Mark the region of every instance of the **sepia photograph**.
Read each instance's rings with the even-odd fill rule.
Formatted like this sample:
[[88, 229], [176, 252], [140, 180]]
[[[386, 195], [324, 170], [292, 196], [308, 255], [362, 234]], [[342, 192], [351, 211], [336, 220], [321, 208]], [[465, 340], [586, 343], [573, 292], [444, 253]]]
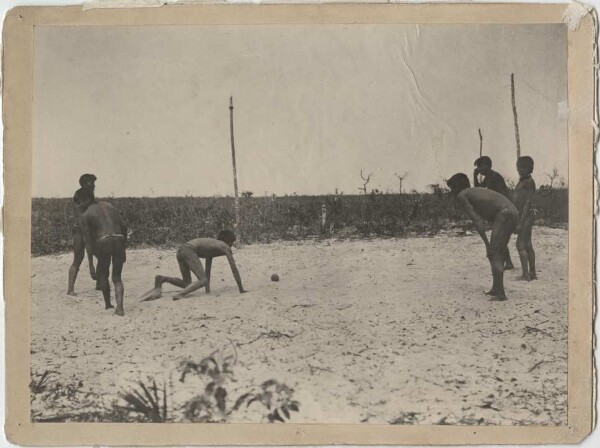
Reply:
[[217, 5], [134, 9], [18, 8], [7, 15], [3, 37], [3, 98], [5, 137], [5, 263], [7, 399], [7, 440], [28, 445], [221, 445], [569, 443], [581, 441], [592, 429], [592, 262], [594, 103], [594, 14], [567, 21], [564, 5]]
[[566, 25], [409, 25], [385, 25], [36, 27], [34, 32], [33, 173], [31, 215], [31, 421], [36, 422], [92, 422], [347, 423], [403, 425], [566, 425], [567, 421], [567, 253], [568, 249], [567, 34]]

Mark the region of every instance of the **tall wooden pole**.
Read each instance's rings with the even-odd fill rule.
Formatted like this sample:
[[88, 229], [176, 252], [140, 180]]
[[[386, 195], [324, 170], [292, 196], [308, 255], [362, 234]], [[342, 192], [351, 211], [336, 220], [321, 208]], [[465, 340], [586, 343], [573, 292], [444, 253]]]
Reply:
[[514, 118], [515, 134], [517, 150], [517, 157], [518, 159], [521, 155], [520, 141], [518, 123], [517, 112], [515, 96], [515, 92], [514, 73], [511, 73], [511, 83], [512, 101], [512, 105]]
[[482, 155], [482, 136], [481, 129], [478, 129], [479, 133], [480, 143], [480, 147], [479, 156], [481, 159]]
[[241, 235], [238, 235], [238, 228], [240, 220], [239, 205], [239, 200], [237, 178], [236, 160], [235, 153], [234, 135], [233, 114], [233, 108], [234, 110], [232, 95], [230, 98], [229, 110], [230, 108], [230, 136], [231, 140], [232, 160], [233, 171], [234, 189], [234, 193], [235, 197], [234, 202], [235, 217], [234, 230], [239, 240]]

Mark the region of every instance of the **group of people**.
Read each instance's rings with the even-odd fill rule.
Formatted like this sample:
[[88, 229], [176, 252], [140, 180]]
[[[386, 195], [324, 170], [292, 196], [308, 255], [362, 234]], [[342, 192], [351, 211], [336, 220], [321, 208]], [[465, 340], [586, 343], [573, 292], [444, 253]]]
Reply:
[[[512, 195], [503, 178], [500, 174], [492, 170], [492, 160], [485, 155], [475, 161], [474, 188], [470, 185], [469, 178], [463, 173], [454, 174], [446, 183], [472, 221], [485, 245], [492, 271], [493, 283], [487, 294], [497, 301], [506, 300], [503, 278], [505, 270], [514, 269], [508, 248], [508, 244], [513, 233], [517, 234], [516, 244], [522, 269], [521, 280], [536, 280], [535, 257], [532, 242], [532, 229], [534, 218], [533, 198], [536, 187], [531, 175], [534, 167], [533, 158], [526, 156], [517, 159], [517, 169], [520, 179]], [[83, 174], [79, 180], [80, 186], [73, 198], [73, 224], [72, 231], [74, 258], [69, 270], [67, 295], [75, 295], [74, 287], [79, 269], [87, 251], [90, 275], [96, 282], [96, 289], [102, 291], [106, 309], [113, 308], [110, 297], [109, 273], [114, 286], [116, 304], [115, 315], [124, 316], [123, 302], [124, 288], [121, 276], [126, 257], [128, 230], [127, 225], [115, 208], [107, 202], [97, 201], [94, 194], [97, 177], [92, 174]], [[231, 230], [222, 230], [216, 238], [197, 238], [182, 245], [175, 254], [182, 277], [156, 276], [153, 288], [141, 297], [141, 301], [156, 300], [162, 296], [162, 286], [166, 283], [179, 287], [182, 291], [173, 296], [173, 300], [178, 300], [203, 287], [209, 293], [213, 257], [226, 256], [240, 293], [245, 293], [240, 275], [230, 249], [237, 238]], [[492, 231], [489, 240], [485, 232], [484, 219], [492, 223]], [[201, 259], [206, 259], [206, 269], [202, 264]], [[192, 272], [197, 279], [192, 281]], [[94, 257], [98, 259], [94, 268]]]
[[[96, 289], [102, 291], [106, 309], [113, 308], [110, 297], [110, 284], [108, 279], [110, 274], [114, 285], [116, 305], [115, 315], [124, 316], [123, 300], [124, 287], [121, 275], [126, 259], [126, 248], [128, 233], [127, 225], [118, 212], [110, 203], [96, 200], [94, 193], [95, 189], [96, 176], [92, 174], [84, 174], [79, 178], [80, 188], [73, 197], [72, 234], [74, 257], [73, 262], [69, 270], [67, 295], [75, 296], [74, 285], [86, 252], [87, 254], [91, 279], [96, 280]], [[141, 300], [153, 300], [162, 297], [162, 284], [167, 283], [183, 288], [181, 292], [175, 295], [172, 299], [177, 300], [198, 289], [205, 287], [207, 293], [210, 293], [210, 276], [213, 257], [225, 256], [229, 263], [240, 293], [245, 293], [239, 272], [230, 249], [237, 238], [231, 230], [222, 230], [216, 239], [208, 238], [197, 238], [186, 243], [177, 250], [177, 258], [182, 278], [159, 275], [155, 276], [155, 287], [143, 296]], [[199, 258], [206, 259], [205, 271]], [[191, 273], [198, 279], [192, 282]], [[94, 257], [98, 259], [94, 268]], [[110, 269], [112, 263], [112, 273]]]
[[[535, 213], [533, 201], [536, 186], [531, 176], [534, 168], [534, 160], [528, 156], [519, 157], [516, 164], [519, 180], [512, 195], [503, 178], [500, 174], [492, 170], [492, 160], [485, 155], [475, 161], [474, 180], [474, 188], [471, 188], [469, 178], [463, 173], [454, 174], [447, 182], [452, 194], [457, 197], [462, 207], [474, 223], [475, 227], [485, 244], [487, 256], [491, 265], [493, 281], [492, 288], [486, 294], [492, 296], [491, 300], [502, 301], [507, 300], [504, 288], [504, 270], [514, 269], [507, 246], [513, 233], [517, 235], [516, 245], [523, 273], [519, 279], [528, 281], [536, 279], [535, 254], [532, 243], [532, 230]], [[483, 219], [493, 224], [489, 241], [486, 234]]]

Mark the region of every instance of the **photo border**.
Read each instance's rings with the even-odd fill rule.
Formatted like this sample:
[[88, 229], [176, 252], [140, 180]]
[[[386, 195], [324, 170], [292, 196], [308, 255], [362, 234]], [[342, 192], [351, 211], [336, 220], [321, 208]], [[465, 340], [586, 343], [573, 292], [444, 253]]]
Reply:
[[479, 426], [344, 424], [203, 424], [181, 423], [159, 424], [109, 423], [31, 423], [30, 418], [29, 386], [30, 370], [30, 332], [29, 309], [30, 274], [33, 108], [33, 38], [35, 26], [133, 26], [158, 25], [379, 24], [527, 24], [562, 23], [567, 4], [290, 4], [284, 5], [207, 5], [83, 10], [81, 6], [59, 7], [16, 7], [6, 15], [3, 36], [3, 96], [5, 187], [4, 228], [5, 236], [4, 266], [6, 325], [6, 436], [12, 443], [24, 445], [272, 445], [357, 444], [538, 444], [579, 442], [592, 431], [593, 423], [592, 326], [593, 316], [593, 237], [594, 183], [593, 171], [594, 67], [594, 17], [589, 14], [582, 19], [577, 30], [568, 30], [569, 179], [568, 292], [568, 423], [564, 426]]

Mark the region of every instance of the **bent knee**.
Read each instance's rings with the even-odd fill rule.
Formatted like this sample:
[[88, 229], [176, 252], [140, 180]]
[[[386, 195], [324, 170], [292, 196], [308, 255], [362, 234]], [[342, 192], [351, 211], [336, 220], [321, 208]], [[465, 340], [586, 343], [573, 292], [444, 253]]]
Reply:
[[111, 277], [113, 283], [122, 283], [122, 280], [121, 275], [114, 275], [114, 273]]

